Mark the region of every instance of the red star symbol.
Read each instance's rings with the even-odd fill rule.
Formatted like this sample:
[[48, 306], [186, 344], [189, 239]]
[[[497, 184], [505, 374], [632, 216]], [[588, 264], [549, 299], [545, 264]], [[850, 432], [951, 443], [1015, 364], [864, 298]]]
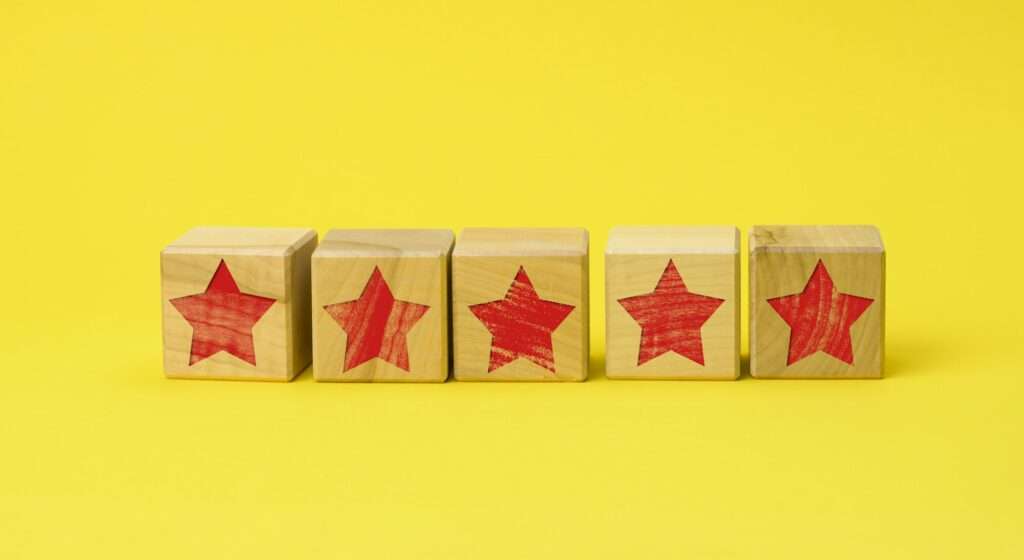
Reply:
[[673, 351], [699, 364], [704, 366], [701, 327], [726, 300], [692, 293], [688, 290], [671, 258], [652, 293], [618, 299], [619, 303], [642, 328], [637, 366], [641, 365], [658, 356]]
[[489, 373], [519, 357], [525, 358], [554, 373], [555, 367], [551, 335], [573, 310], [574, 306], [541, 299], [535, 290], [524, 268], [520, 267], [504, 299], [469, 306], [470, 310], [487, 328], [492, 336]]
[[193, 328], [190, 357], [190, 366], [222, 350], [252, 365], [256, 365], [252, 328], [277, 300], [271, 298], [253, 295], [241, 292], [225, 262], [221, 260], [204, 293], [172, 299], [170, 302]]
[[849, 328], [871, 305], [873, 299], [840, 293], [820, 258], [811, 276], [801, 293], [766, 300], [791, 328], [787, 366], [819, 351], [823, 351], [832, 356], [851, 365], [854, 359]]
[[395, 299], [379, 268], [375, 267], [358, 299], [324, 306], [325, 311], [340, 325], [347, 335], [344, 371], [348, 371], [374, 358], [379, 358], [409, 372], [409, 361], [406, 338], [409, 331], [428, 310], [430, 306]]

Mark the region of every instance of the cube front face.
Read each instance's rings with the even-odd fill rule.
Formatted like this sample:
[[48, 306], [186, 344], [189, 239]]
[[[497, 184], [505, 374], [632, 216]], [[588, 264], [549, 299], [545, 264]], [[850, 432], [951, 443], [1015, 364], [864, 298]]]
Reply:
[[[210, 236], [212, 244], [170, 245], [161, 255], [164, 354], [164, 373], [170, 378], [223, 379], [288, 381], [310, 363], [308, 263], [317, 238], [310, 230], [297, 230], [295, 236], [300, 245], [294, 249], [269, 249], [255, 241], [251, 247], [246, 247], [247, 231], [223, 227]], [[215, 246], [222, 238], [227, 240], [222, 247]]]
[[454, 375], [457, 380], [519, 381], [581, 381], [587, 378], [589, 354], [588, 294], [587, 255], [511, 256], [459, 255], [457, 249], [453, 261], [453, 293]]
[[448, 256], [389, 257], [326, 255], [313, 257], [313, 296], [314, 376], [317, 381], [359, 381], [444, 382], [448, 375]]
[[[750, 264], [750, 290], [751, 374], [760, 378], [880, 378], [883, 372], [884, 346], [884, 251], [879, 238], [877, 246], [838, 247], [825, 243], [817, 250], [809, 243], [797, 248], [766, 245], [756, 240], [759, 230], [752, 234]], [[769, 231], [765, 238], [782, 238]]]
[[606, 369], [608, 378], [639, 379], [736, 379], [739, 374], [739, 271], [738, 251], [731, 254], [676, 253], [672, 254], [608, 254], [606, 258]]

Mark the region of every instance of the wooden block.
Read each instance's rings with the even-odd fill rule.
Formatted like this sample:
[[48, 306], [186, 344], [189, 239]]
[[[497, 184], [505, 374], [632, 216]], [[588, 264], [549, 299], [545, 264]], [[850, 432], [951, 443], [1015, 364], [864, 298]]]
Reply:
[[659, 379], [736, 379], [739, 373], [739, 233], [736, 227], [708, 226], [659, 226], [655, 227], [618, 227], [611, 230], [606, 251], [606, 368], [608, 378]]
[[751, 374], [761, 378], [879, 378], [883, 374], [885, 255], [879, 230], [872, 226], [755, 226], [750, 235], [750, 308]]
[[454, 375], [457, 380], [519, 381], [581, 381], [587, 378], [589, 352], [588, 291], [588, 235], [580, 228], [514, 229], [468, 228], [459, 237], [453, 255], [453, 287]]
[[164, 354], [164, 371], [170, 378], [193, 378], [288, 381], [308, 366], [311, 359], [309, 267], [311, 255], [317, 243], [317, 233], [310, 229], [201, 227], [191, 230], [161, 252]]
[[338, 230], [327, 232], [312, 258], [314, 378], [318, 381], [361, 381], [444, 382], [448, 375], [448, 317], [449, 263], [454, 237], [450, 230]]

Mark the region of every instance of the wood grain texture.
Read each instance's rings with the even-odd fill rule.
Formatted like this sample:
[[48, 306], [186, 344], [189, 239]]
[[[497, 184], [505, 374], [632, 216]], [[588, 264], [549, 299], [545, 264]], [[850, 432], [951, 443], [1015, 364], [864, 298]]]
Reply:
[[[635, 226], [612, 228], [606, 252], [606, 370], [609, 378], [632, 379], [736, 379], [739, 374], [739, 232], [734, 226]], [[721, 300], [699, 330], [703, 364], [676, 351], [659, 352], [656, 357], [645, 360], [641, 353], [644, 336], [643, 328], [620, 300], [653, 294], [665, 274], [670, 260], [689, 293]], [[685, 309], [666, 310], [669, 322], [677, 322], [687, 314]], [[652, 342], [652, 333], [648, 332], [647, 344]], [[665, 333], [654, 333], [664, 340]]]
[[751, 375], [761, 378], [880, 378], [884, 373], [885, 250], [878, 229], [872, 226], [755, 226], [750, 235], [750, 305]]
[[[551, 228], [541, 229], [519, 228], [468, 228], [460, 235], [453, 254], [453, 307], [454, 377], [459, 380], [502, 381], [581, 381], [587, 378], [589, 357], [588, 238], [586, 231], [578, 228]], [[501, 340], [484, 321], [492, 319], [487, 310], [497, 310], [508, 315], [512, 321], [520, 320], [530, 325], [556, 326], [550, 332], [550, 338], [531, 339], [538, 333], [531, 329], [529, 341], [520, 341], [520, 351], [530, 344], [543, 346], [550, 342], [552, 366], [546, 368], [546, 352], [541, 349], [531, 359], [513, 354], [517, 344], [507, 338], [508, 348], [496, 348], [493, 343]], [[531, 320], [516, 316], [518, 305], [508, 305], [534, 297], [544, 302], [530, 307], [536, 312], [543, 313], [548, 320]], [[572, 306], [572, 310], [562, 316], [563, 306]], [[503, 302], [494, 307], [488, 305]]]
[[865, 225], [771, 225], [769, 226], [755, 226], [750, 233], [750, 251], [761, 250], [769, 252], [815, 252], [823, 250], [834, 253], [845, 252], [885, 252], [879, 231], [875, 226]]
[[[314, 254], [312, 261], [314, 378], [318, 381], [444, 382], [449, 373], [449, 266], [454, 237], [452, 231], [415, 229], [353, 230], [336, 229], [328, 232]], [[366, 320], [356, 317], [346, 322], [348, 329], [337, 318], [362, 312]], [[344, 305], [352, 305], [352, 311], [344, 310]], [[354, 361], [353, 353], [362, 354]]]
[[[310, 299], [308, 276], [310, 258], [318, 240], [314, 230], [299, 228], [254, 228], [200, 227], [190, 231], [161, 251], [164, 366], [166, 377], [176, 378], [288, 381], [307, 367], [312, 359], [308, 308]], [[221, 261], [227, 267], [240, 292], [275, 300], [251, 327], [255, 365], [224, 350], [190, 364], [194, 327], [170, 301], [206, 292]]]
[[588, 235], [586, 230], [581, 228], [465, 228], [459, 238], [454, 255], [459, 256], [508, 256], [512, 257], [527, 256], [575, 256], [586, 255], [588, 250]]

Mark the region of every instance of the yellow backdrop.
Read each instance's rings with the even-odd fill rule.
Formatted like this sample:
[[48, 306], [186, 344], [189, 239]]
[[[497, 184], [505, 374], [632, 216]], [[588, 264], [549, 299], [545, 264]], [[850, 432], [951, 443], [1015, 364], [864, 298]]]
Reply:
[[[1020, 213], [1024, 8], [1020, 2], [683, 2], [21, 2], [0, 3], [0, 173], [3, 251], [0, 392], [0, 557], [256, 558], [333, 557], [497, 558], [682, 556], [731, 558], [1020, 557], [1024, 554], [1020, 273]], [[167, 242], [197, 224], [335, 227], [376, 226], [577, 225], [591, 230], [593, 379], [582, 384], [323, 385], [306, 373], [291, 384], [166, 381], [161, 374], [158, 252]], [[746, 231], [754, 223], [873, 223], [881, 227], [888, 250], [887, 378], [881, 381], [612, 382], [603, 370], [603, 246], [612, 224], [734, 223]]]

